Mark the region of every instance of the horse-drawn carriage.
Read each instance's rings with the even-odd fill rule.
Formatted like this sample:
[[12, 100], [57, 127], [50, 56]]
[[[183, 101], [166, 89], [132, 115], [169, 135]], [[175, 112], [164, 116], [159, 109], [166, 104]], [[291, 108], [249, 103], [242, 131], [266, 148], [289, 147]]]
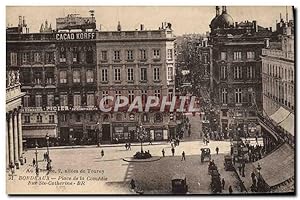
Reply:
[[210, 148], [201, 148], [201, 162], [208, 161], [212, 160], [211, 159]]

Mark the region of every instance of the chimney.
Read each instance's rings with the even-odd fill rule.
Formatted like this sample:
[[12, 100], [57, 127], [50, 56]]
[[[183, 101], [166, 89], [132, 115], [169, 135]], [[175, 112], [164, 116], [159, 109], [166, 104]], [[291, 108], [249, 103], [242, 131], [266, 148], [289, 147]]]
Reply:
[[121, 31], [121, 28], [120, 21], [118, 21], [117, 31]]
[[216, 6], [216, 16], [219, 16], [220, 14], [220, 7], [218, 6]]
[[18, 26], [21, 27], [22, 25], [22, 16], [19, 16], [19, 22]]
[[258, 31], [257, 22], [255, 19], [253, 22], [253, 26], [254, 32], [257, 32]]
[[224, 13], [228, 13], [227, 12], [226, 6], [222, 6], [222, 14]]
[[143, 31], [144, 29], [144, 24], [141, 24], [140, 26], [140, 30]]
[[25, 17], [24, 15], [23, 18], [23, 26], [26, 26]]

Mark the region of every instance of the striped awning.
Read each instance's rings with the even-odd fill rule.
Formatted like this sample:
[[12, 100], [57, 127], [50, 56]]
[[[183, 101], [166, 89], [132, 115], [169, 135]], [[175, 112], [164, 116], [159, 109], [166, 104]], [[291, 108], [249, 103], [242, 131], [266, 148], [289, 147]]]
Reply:
[[281, 127], [292, 135], [294, 136], [294, 114], [290, 113], [286, 118], [285, 120], [278, 124], [281, 126]]

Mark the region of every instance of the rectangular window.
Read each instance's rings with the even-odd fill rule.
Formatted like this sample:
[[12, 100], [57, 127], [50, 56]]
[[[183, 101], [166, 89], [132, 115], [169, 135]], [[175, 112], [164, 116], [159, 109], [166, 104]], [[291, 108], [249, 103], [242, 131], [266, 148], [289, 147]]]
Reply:
[[208, 62], [208, 54], [204, 53], [206, 54], [203, 54], [203, 60], [204, 64], [207, 64]]
[[141, 72], [140, 70], [141, 74], [140, 80], [143, 81], [147, 81], [147, 68], [140, 68]]
[[[108, 91], [102, 91], [102, 98], [104, 98], [105, 99], [108, 95]], [[108, 100], [107, 98], [104, 102], [104, 105], [107, 105], [108, 104]]]
[[78, 51], [74, 51], [73, 53], [73, 57], [72, 62], [75, 63], [79, 63], [79, 52]]
[[114, 51], [114, 58], [112, 59], [116, 60], [120, 60], [120, 52], [121, 51], [118, 50]]
[[167, 70], [167, 80], [173, 80], [173, 67], [168, 67]]
[[80, 71], [79, 70], [75, 70], [74, 72], [73, 70], [73, 83], [80, 83]]
[[157, 67], [156, 66], [153, 70], [153, 80], [155, 81], [159, 81], [160, 79], [160, 69]]
[[115, 91], [115, 93], [116, 99], [120, 97], [121, 95], [121, 91], [117, 90], [119, 91]]
[[54, 52], [46, 52], [45, 55], [45, 62], [46, 64], [50, 64], [54, 63]]
[[54, 115], [49, 115], [49, 123], [54, 123]]
[[239, 52], [234, 52], [234, 56], [233, 60], [238, 61], [236, 60], [241, 60], [242, 58], [242, 52], [238, 51]]
[[221, 66], [221, 79], [226, 79], [227, 77], [227, 66]]
[[133, 68], [128, 68], [127, 71], [127, 80], [129, 81], [133, 81], [134, 79], [133, 80], [134, 74]]
[[167, 59], [173, 59], [173, 49], [168, 49], [167, 52]]
[[63, 106], [68, 106], [68, 96], [66, 95], [60, 95], [60, 105]]
[[133, 102], [134, 98], [134, 90], [129, 90], [128, 93], [129, 104], [131, 104]]
[[227, 88], [223, 88], [222, 91], [222, 102], [223, 104], [227, 104], [228, 102], [228, 95]]
[[36, 107], [42, 107], [42, 95], [36, 95], [35, 98], [35, 103]]
[[107, 61], [108, 60], [107, 51], [101, 51], [101, 60], [103, 61]]
[[242, 101], [242, 91], [239, 87], [238, 89], [235, 89], [235, 102], [237, 103], [241, 103]]
[[171, 101], [173, 96], [173, 89], [169, 89], [168, 92], [168, 101]]
[[94, 81], [94, 71], [92, 70], [87, 70], [86, 73], [86, 79], [87, 83], [93, 83]]
[[250, 60], [254, 60], [255, 58], [255, 52], [251, 51], [248, 51], [247, 54], [247, 59]]
[[108, 82], [108, 69], [102, 69], [101, 72], [101, 78], [102, 82]]
[[146, 50], [142, 49], [140, 51], [140, 59], [142, 60], [146, 60], [147, 58], [146, 54]]
[[23, 106], [25, 107], [29, 107], [30, 97], [31, 96], [27, 95], [23, 97]]
[[133, 54], [133, 50], [127, 50], [127, 60], [133, 60], [134, 58]]
[[73, 104], [74, 103], [73, 105], [76, 106], [81, 106], [81, 95], [78, 94], [74, 94], [74, 98], [73, 96], [74, 100]]
[[95, 101], [94, 94], [87, 94], [87, 106], [94, 106], [95, 105]]
[[94, 62], [94, 60], [93, 51], [87, 51], [86, 54], [86, 63], [91, 64], [95, 63]]
[[76, 122], [80, 122], [81, 120], [81, 115], [80, 114], [76, 114]]
[[235, 66], [234, 69], [234, 79], [242, 79], [242, 67], [240, 66]]
[[34, 62], [36, 63], [41, 62], [41, 53], [35, 52], [34, 55]]
[[153, 59], [160, 59], [160, 50], [158, 49], [154, 49], [153, 52]]
[[49, 94], [48, 96], [47, 94], [47, 105], [50, 106], [54, 106], [54, 95], [53, 94]]
[[141, 90], [142, 99], [142, 103], [146, 103], [147, 97], [147, 90]]
[[26, 123], [30, 123], [30, 115], [24, 115], [24, 122]]
[[61, 114], [63, 115], [59, 115], [61, 116], [60, 121], [62, 122], [66, 122], [67, 121], [67, 117], [66, 114]]
[[26, 52], [22, 54], [22, 64], [28, 64], [29, 62], [30, 54], [27, 52]]
[[161, 95], [160, 90], [155, 90], [154, 93], [155, 96], [159, 98], [160, 98]]
[[60, 55], [59, 60], [60, 63], [65, 63], [66, 61], [66, 51], [60, 51]]
[[255, 78], [255, 70], [254, 66], [248, 66], [247, 69], [247, 77], [248, 79], [252, 79]]
[[60, 83], [67, 83], [67, 71], [60, 71]]
[[221, 60], [222, 60], [226, 61], [227, 59], [227, 53], [225, 52], [221, 52]]
[[121, 81], [121, 69], [119, 68], [115, 68], [114, 71], [114, 80], [117, 81]]
[[42, 117], [39, 113], [37, 116], [37, 123], [42, 123]]
[[17, 66], [18, 62], [17, 61], [17, 53], [12, 53], [14, 52], [10, 53], [10, 64], [13, 66]]
[[42, 73], [39, 71], [38, 71], [34, 73], [34, 82], [37, 86], [38, 85], [42, 84]]

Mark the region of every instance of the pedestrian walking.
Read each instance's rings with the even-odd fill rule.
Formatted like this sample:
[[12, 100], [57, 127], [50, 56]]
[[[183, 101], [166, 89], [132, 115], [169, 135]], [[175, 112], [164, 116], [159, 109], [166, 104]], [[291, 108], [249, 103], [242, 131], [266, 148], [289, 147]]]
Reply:
[[149, 145], [152, 145], [152, 140], [150, 136], [149, 141]]
[[128, 150], [128, 143], [125, 144], [125, 149]]
[[216, 152], [218, 156], [219, 150], [219, 149], [220, 148], [216, 147]]
[[164, 149], [162, 149], [162, 153], [163, 157], [165, 157], [165, 153]]
[[174, 147], [172, 147], [171, 152], [172, 152], [172, 156], [174, 156], [175, 151]]
[[136, 185], [135, 186], [135, 182], [132, 178], [130, 184], [131, 185], [131, 189], [135, 189]]
[[33, 163], [33, 167], [36, 165], [36, 161], [33, 157], [32, 165]]
[[131, 150], [131, 143], [128, 143], [128, 149]]
[[182, 158], [181, 161], [183, 161], [184, 160], [185, 162], [185, 152], [183, 150], [182, 154]]
[[102, 148], [101, 153], [101, 157], [105, 156], [104, 155], [104, 152]]
[[233, 190], [231, 184], [228, 189], [230, 194], [232, 194]]
[[225, 181], [223, 177], [222, 179], [222, 190], [224, 190], [225, 186]]

